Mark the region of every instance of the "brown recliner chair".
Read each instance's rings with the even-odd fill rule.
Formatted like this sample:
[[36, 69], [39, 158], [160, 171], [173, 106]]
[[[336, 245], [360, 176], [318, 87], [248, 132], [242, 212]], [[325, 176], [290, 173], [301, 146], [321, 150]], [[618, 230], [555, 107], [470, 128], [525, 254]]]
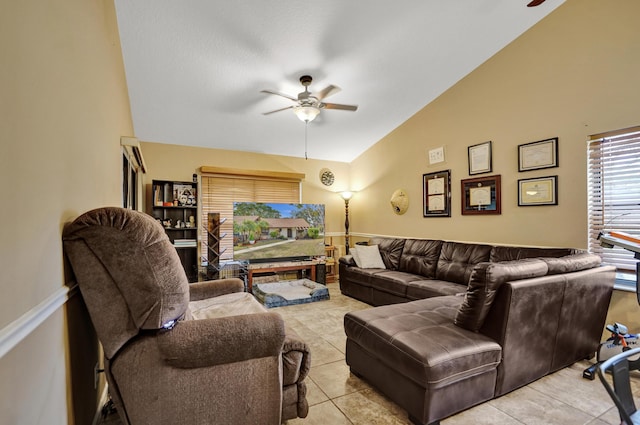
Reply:
[[64, 249], [104, 350], [105, 368], [110, 393], [124, 424], [279, 424], [284, 420], [308, 415], [305, 380], [310, 366], [309, 348], [289, 329], [285, 330], [283, 319], [276, 313], [270, 313], [249, 294], [243, 292], [245, 284], [239, 279], [227, 279], [189, 284], [176, 251], [162, 228], [151, 216], [122, 208], [102, 208], [87, 212], [65, 227], [63, 234]]

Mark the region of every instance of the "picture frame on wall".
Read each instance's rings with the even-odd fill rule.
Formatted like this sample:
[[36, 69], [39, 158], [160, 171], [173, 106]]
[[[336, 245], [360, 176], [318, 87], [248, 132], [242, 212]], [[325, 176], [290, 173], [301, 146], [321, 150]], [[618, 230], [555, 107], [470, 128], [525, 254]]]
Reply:
[[474, 145], [468, 147], [468, 163], [469, 175], [488, 173], [492, 172], [492, 141], [486, 142]]
[[518, 145], [518, 172], [549, 168], [558, 167], [558, 138], [556, 137], [535, 142]]
[[488, 176], [466, 179], [461, 180], [461, 211], [462, 215], [484, 215], [501, 214], [501, 175]]
[[438, 172], [423, 174], [423, 217], [451, 217], [451, 170], [444, 170]]
[[518, 206], [531, 206], [554, 205], [558, 205], [558, 199], [557, 195], [558, 191], [558, 175], [550, 176], [518, 180]]

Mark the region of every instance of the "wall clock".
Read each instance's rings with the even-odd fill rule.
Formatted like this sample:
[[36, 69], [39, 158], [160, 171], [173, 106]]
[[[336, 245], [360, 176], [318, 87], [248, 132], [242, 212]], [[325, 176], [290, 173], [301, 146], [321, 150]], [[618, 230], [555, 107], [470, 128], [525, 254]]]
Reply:
[[326, 168], [323, 168], [320, 172], [319, 178], [323, 185], [327, 186], [331, 186], [334, 183], [335, 177], [332, 171]]

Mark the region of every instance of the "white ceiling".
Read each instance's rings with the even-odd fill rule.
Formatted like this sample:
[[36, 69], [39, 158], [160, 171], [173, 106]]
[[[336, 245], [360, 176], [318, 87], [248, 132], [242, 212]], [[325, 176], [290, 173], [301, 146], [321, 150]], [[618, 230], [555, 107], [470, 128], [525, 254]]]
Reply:
[[350, 162], [565, 1], [548, 0], [539, 7], [527, 8], [528, 0], [320, 0], [314, 1], [266, 0], [115, 0], [135, 133], [140, 140], [183, 145], [256, 152], [299, 157], [305, 156], [305, 125], [288, 110], [265, 116], [261, 113], [292, 105], [291, 100], [259, 92], [265, 88], [295, 96], [303, 89], [298, 78], [307, 73], [314, 78], [309, 91], [318, 91], [333, 83], [343, 91], [327, 98], [327, 102], [359, 105], [358, 111], [324, 110], [308, 127], [308, 158]]

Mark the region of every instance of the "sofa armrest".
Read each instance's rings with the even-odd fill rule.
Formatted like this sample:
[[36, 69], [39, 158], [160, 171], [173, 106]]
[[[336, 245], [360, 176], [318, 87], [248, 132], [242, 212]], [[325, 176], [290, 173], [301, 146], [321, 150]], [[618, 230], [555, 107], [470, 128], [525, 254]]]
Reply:
[[553, 371], [594, 354], [601, 337], [615, 277], [615, 267], [598, 267], [571, 273], [551, 275], [503, 283], [498, 290], [492, 306], [480, 331], [500, 344], [503, 349], [503, 359], [499, 367], [495, 395], [499, 396], [535, 380]]
[[496, 292], [504, 282], [539, 277], [547, 274], [548, 268], [545, 262], [535, 259], [522, 259], [524, 260], [507, 261], [494, 263], [488, 262], [482, 262], [475, 265], [472, 272], [463, 304], [459, 308], [454, 321], [456, 325], [475, 332], [481, 328], [486, 316], [492, 305]]
[[172, 366], [180, 368], [195, 368], [242, 361], [254, 358], [277, 356], [281, 354], [285, 337], [285, 329], [282, 317], [276, 313], [260, 313], [247, 315], [233, 316], [211, 319], [180, 321], [173, 329], [159, 334], [157, 338], [159, 351], [166, 362]]
[[503, 283], [498, 290], [493, 304], [480, 331], [502, 345], [503, 358], [498, 370], [496, 386], [496, 396], [500, 395], [524, 385], [549, 373], [553, 356], [556, 335], [562, 304], [564, 288], [564, 279], [562, 275], [555, 275]]
[[352, 255], [346, 255], [344, 256], [339, 258], [339, 263], [342, 264], [350, 266], [357, 266], [355, 260], [354, 260]]
[[230, 293], [240, 292], [244, 291], [244, 282], [238, 278], [227, 278], [223, 279], [220, 279], [189, 284], [190, 296], [190, 301], [196, 301], [214, 297]]

